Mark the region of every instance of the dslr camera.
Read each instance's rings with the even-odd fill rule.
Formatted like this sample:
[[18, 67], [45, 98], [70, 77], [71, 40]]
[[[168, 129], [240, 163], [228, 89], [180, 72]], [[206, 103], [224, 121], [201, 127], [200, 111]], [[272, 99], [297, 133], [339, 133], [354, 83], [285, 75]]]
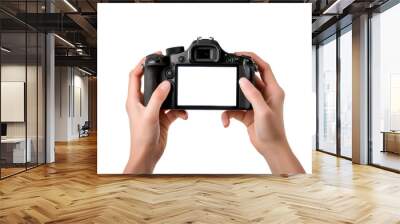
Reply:
[[166, 49], [166, 55], [154, 54], [148, 55], [145, 60], [144, 67], [144, 105], [148, 104], [153, 92], [162, 81], [167, 80], [171, 83], [171, 89], [168, 96], [162, 105], [162, 109], [199, 109], [208, 110], [212, 109], [227, 110], [251, 110], [251, 105], [242, 92], [238, 82], [240, 78], [244, 77], [254, 84], [254, 77], [257, 67], [255, 63], [250, 57], [244, 56], [239, 56], [225, 52], [213, 38], [207, 39], [197, 38], [189, 47], [186, 51], [182, 46], [170, 48]]

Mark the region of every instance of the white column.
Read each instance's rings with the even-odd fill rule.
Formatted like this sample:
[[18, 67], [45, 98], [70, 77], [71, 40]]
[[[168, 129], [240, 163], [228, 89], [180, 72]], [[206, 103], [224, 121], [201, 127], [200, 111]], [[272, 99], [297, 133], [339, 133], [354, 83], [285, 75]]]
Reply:
[[352, 102], [352, 162], [360, 164], [368, 164], [368, 88], [368, 15], [361, 15], [361, 16], [353, 20], [352, 29], [352, 65], [353, 72], [352, 83], [352, 93], [353, 97]]
[[[46, 35], [46, 163], [50, 163], [55, 162], [55, 147], [54, 143], [55, 125], [55, 45], [54, 34], [50, 33]], [[54, 12], [54, 6], [50, 1], [46, 1], [46, 12]]]
[[55, 55], [54, 50], [55, 46], [54, 39], [54, 35], [50, 33], [46, 35], [46, 59], [47, 63], [46, 72], [46, 115], [47, 115], [46, 120], [46, 163], [51, 163], [55, 161], [55, 147], [54, 143], [55, 125]]

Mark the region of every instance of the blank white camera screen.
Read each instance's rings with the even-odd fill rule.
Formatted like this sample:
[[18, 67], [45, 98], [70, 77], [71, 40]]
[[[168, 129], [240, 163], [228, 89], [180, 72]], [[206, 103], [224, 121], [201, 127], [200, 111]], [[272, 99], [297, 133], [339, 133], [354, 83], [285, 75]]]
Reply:
[[236, 106], [237, 78], [237, 67], [213, 67], [191, 66], [178, 66], [177, 88], [177, 102], [178, 106]]

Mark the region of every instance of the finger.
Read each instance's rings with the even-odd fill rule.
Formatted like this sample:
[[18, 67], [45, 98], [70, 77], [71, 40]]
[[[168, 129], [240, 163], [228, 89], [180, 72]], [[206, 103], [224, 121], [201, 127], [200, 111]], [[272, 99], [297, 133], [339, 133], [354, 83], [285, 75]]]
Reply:
[[171, 85], [169, 81], [164, 81], [154, 90], [146, 108], [146, 111], [151, 114], [158, 117], [162, 103], [164, 102], [167, 97], [171, 87], [170, 85]]
[[131, 99], [135, 101], [140, 102], [141, 96], [142, 95], [140, 91], [141, 87], [141, 78], [143, 74], [143, 64], [145, 60], [145, 58], [142, 58], [140, 61], [130, 73], [129, 79], [128, 94], [128, 99]]
[[254, 76], [255, 81], [255, 85], [260, 92], [264, 93], [266, 87], [264, 83], [258, 76]]
[[251, 57], [255, 62], [257, 65], [261, 75], [262, 80], [268, 85], [277, 83], [276, 78], [275, 78], [273, 73], [272, 72], [270, 65], [266, 62], [260, 57], [256, 54], [252, 52], [238, 52], [235, 54], [239, 55], [243, 55]]
[[252, 105], [256, 113], [257, 111], [261, 112], [267, 109], [267, 104], [266, 104], [263, 96], [262, 96], [261, 92], [257, 90], [257, 89], [249, 80], [245, 78], [241, 78], [239, 81], [240, 87], [242, 91], [247, 99]]
[[184, 110], [170, 110], [165, 114], [167, 119], [166, 120], [167, 126], [168, 126], [174, 122], [177, 118], [182, 118], [180, 119], [187, 120], [188, 118], [188, 113]]
[[245, 116], [246, 112], [244, 111], [224, 111], [221, 116], [222, 123], [225, 128], [229, 126], [230, 124], [230, 119], [233, 118], [243, 123], [247, 126], [249, 125], [245, 122]]

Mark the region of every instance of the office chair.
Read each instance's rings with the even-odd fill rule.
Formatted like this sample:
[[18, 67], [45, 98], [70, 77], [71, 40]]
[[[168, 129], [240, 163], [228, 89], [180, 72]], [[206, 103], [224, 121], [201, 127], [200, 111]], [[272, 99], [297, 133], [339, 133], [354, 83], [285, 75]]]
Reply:
[[85, 122], [80, 128], [80, 125], [78, 125], [79, 133], [79, 138], [82, 137], [87, 137], [89, 134], [90, 124], [89, 126], [89, 121], [85, 121]]

